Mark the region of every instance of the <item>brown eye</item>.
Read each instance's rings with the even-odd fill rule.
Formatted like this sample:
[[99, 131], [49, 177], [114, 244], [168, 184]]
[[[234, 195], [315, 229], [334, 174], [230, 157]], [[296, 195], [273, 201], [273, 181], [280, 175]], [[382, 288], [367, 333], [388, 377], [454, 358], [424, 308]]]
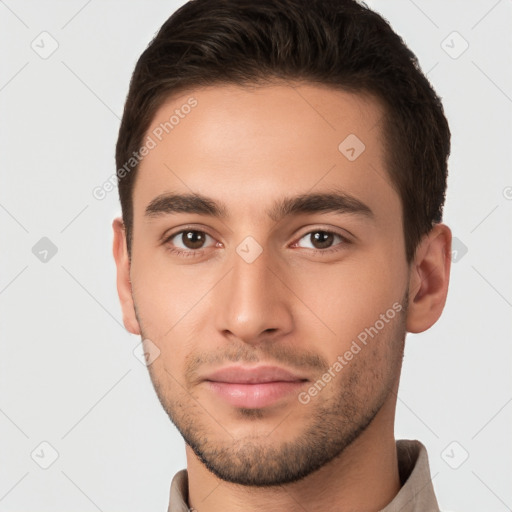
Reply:
[[326, 230], [316, 230], [305, 234], [296, 244], [300, 247], [307, 248], [322, 252], [328, 252], [332, 250], [337, 250], [338, 246], [342, 246], [351, 242], [346, 237], [334, 232]]
[[185, 231], [181, 233], [181, 238], [183, 243], [187, 248], [192, 249], [197, 249], [201, 248], [205, 241], [206, 236], [205, 233], [198, 231]]
[[324, 249], [330, 247], [332, 244], [335, 236], [333, 233], [324, 231], [317, 231], [309, 235], [311, 241], [315, 248], [320, 249]]
[[174, 251], [178, 253], [193, 253], [193, 251], [204, 249], [207, 242], [211, 243], [216, 241], [212, 237], [203, 231], [188, 229], [173, 234], [167, 238], [166, 243]]

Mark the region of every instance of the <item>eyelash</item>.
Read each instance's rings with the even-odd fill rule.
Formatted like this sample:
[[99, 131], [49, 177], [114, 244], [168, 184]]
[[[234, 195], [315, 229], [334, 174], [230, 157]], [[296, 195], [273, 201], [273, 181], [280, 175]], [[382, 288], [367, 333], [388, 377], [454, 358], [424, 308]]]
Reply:
[[[183, 229], [166, 237], [163, 243], [166, 245], [169, 252], [178, 256], [187, 258], [192, 257], [199, 257], [204, 253], [204, 249], [195, 249], [182, 250], [168, 245], [171, 240], [177, 236], [189, 232], [194, 232], [199, 233], [212, 237], [202, 230], [189, 228], [187, 229]], [[334, 246], [326, 249], [320, 249], [308, 248], [309, 251], [315, 255], [324, 255], [343, 250], [338, 246], [343, 245], [347, 245], [352, 242], [346, 237], [334, 231], [327, 229], [316, 229], [305, 233], [294, 243], [294, 245], [308, 235], [319, 232], [334, 235], [340, 238], [341, 242]]]

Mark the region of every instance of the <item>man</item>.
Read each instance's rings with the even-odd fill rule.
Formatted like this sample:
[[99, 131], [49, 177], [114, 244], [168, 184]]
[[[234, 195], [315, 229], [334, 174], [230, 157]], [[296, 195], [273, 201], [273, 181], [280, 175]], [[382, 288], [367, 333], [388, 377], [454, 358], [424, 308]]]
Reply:
[[150, 375], [160, 402], [186, 442], [187, 468], [173, 478], [168, 511], [356, 511], [438, 511], [424, 446], [418, 441], [394, 441], [394, 416], [406, 332], [422, 333], [440, 318], [446, 300], [450, 268], [451, 231], [441, 222], [451, 138], [441, 103], [417, 65], [415, 57], [381, 17], [364, 6], [350, 0], [196, 0], [183, 6], [167, 21], [138, 61], [133, 75], [118, 138], [116, 157], [123, 218], [114, 220], [114, 254], [118, 271], [117, 283], [126, 329], [143, 338]]

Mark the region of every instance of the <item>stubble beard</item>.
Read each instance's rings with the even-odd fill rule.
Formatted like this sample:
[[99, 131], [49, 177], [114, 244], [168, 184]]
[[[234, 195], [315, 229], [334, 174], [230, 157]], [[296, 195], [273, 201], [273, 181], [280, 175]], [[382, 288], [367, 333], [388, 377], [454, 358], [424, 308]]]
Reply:
[[[365, 346], [328, 386], [334, 386], [329, 392], [324, 390], [307, 405], [301, 405], [297, 399], [296, 407], [304, 407], [304, 425], [300, 432], [288, 441], [272, 444], [272, 433], [258, 433], [258, 421], [266, 416], [265, 411], [260, 409], [238, 409], [237, 413], [241, 420], [252, 423], [255, 427], [255, 434], [238, 439], [222, 428], [221, 419], [213, 417], [202, 404], [193, 398], [164, 371], [157, 375], [153, 367], [149, 366], [149, 373], [159, 401], [171, 420], [200, 461], [216, 476], [225, 481], [246, 486], [264, 487], [281, 485], [299, 481], [343, 454], [344, 450], [356, 440], [369, 426], [395, 389], [400, 374], [406, 330], [407, 294], [405, 294], [404, 307], [393, 323]], [[387, 361], [381, 362], [382, 351], [371, 344], [384, 344]], [[286, 428], [287, 423], [286, 419], [276, 421], [276, 430]], [[330, 393], [327, 399], [322, 399], [322, 393]]]

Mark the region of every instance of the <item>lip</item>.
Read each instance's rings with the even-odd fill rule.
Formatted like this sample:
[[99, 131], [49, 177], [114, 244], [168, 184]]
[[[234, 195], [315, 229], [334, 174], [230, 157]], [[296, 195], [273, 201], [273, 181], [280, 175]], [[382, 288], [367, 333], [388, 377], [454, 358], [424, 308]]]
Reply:
[[208, 375], [204, 380], [210, 390], [235, 407], [252, 408], [261, 408], [269, 406], [293, 393], [297, 393], [308, 379], [282, 368], [271, 366], [263, 366], [252, 368], [237, 366], [233, 366], [218, 370]]
[[216, 371], [206, 376], [205, 380], [217, 382], [244, 384], [257, 384], [273, 382], [286, 382], [303, 381], [308, 379], [295, 374], [283, 368], [272, 366], [246, 367], [240, 366], [230, 366]]

